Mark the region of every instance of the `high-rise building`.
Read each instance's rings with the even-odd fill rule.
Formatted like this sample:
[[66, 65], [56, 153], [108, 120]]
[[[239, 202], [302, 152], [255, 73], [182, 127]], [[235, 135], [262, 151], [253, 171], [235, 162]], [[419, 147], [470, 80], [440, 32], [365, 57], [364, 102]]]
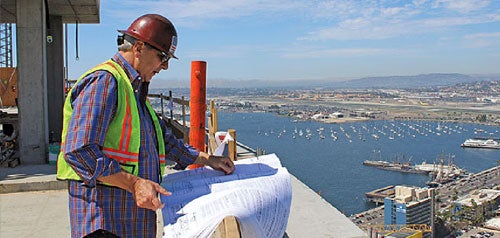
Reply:
[[390, 225], [395, 224], [399, 225], [414, 224], [425, 224], [432, 227], [432, 189], [414, 187], [396, 186], [395, 189], [395, 197], [391, 198], [387, 197], [384, 200], [384, 225]]

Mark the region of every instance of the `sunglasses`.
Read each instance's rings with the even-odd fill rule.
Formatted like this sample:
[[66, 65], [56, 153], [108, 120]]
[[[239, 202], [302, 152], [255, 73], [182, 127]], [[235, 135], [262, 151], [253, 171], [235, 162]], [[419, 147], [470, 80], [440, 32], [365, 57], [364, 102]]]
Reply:
[[158, 55], [160, 58], [161, 63], [163, 64], [167, 62], [172, 58], [174, 58], [169, 54], [165, 54], [164, 52], [160, 52]]
[[160, 59], [161, 63], [163, 64], [167, 62], [172, 58], [174, 57], [169, 53], [166, 53], [147, 43], [144, 44], [148, 45], [151, 48], [157, 51], [157, 54]]

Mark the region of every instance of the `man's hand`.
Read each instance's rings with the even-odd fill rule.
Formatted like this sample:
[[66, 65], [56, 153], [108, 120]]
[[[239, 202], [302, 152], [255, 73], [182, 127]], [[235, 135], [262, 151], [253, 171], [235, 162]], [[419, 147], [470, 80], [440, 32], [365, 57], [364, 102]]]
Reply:
[[135, 181], [133, 185], [133, 189], [132, 193], [137, 206], [155, 211], [159, 209], [164, 207], [164, 205], [158, 197], [158, 193], [160, 193], [168, 196], [172, 194], [166, 190], [158, 184], [152, 181], [145, 179], [140, 178]]
[[207, 165], [216, 170], [217, 170], [227, 173], [225, 174], [230, 174], [234, 172], [235, 168], [234, 164], [229, 157], [223, 156], [218, 156], [208, 155], [208, 154], [204, 152], [200, 152], [200, 154], [198, 158], [194, 163], [196, 164], [200, 164]]
[[206, 164], [214, 169], [225, 172], [226, 174], [230, 174], [234, 172], [235, 167], [234, 164], [229, 157], [219, 156], [215, 156], [211, 155], [208, 159]]
[[150, 180], [144, 179], [123, 171], [109, 176], [107, 176], [98, 178], [99, 181], [124, 189], [133, 194], [134, 201], [135, 201], [137, 206], [155, 211], [160, 208], [163, 208], [164, 206], [158, 197], [158, 193], [160, 193], [168, 196], [172, 194], [166, 190], [157, 183]]

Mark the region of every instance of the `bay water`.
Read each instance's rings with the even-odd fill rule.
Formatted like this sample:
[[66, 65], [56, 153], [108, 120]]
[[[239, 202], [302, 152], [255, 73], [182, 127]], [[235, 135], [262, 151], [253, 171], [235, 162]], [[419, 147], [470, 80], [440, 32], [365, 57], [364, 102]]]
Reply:
[[375, 207], [375, 205], [367, 201], [364, 193], [390, 185], [412, 185], [422, 187], [430, 179], [428, 175], [412, 174], [384, 170], [363, 165], [363, 160], [386, 160], [392, 162], [396, 156], [400, 159], [411, 160], [412, 164], [433, 163], [439, 158], [445, 157], [469, 172], [478, 172], [496, 166], [500, 158], [500, 150], [464, 148], [460, 146], [467, 138], [483, 137], [500, 138], [500, 127], [475, 124], [429, 121], [394, 120], [358, 122], [337, 124], [327, 124], [315, 121], [297, 121], [292, 118], [271, 113], [220, 112], [218, 116], [219, 120], [219, 131], [225, 131], [230, 128], [235, 129], [238, 141], [254, 149], [261, 148], [268, 154], [275, 153], [290, 172], [347, 216]]

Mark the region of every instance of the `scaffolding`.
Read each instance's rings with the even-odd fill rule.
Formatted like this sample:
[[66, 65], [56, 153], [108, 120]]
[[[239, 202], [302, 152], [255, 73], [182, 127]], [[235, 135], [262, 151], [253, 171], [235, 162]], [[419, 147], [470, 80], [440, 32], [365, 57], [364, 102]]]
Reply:
[[0, 23], [0, 67], [13, 67], [12, 46], [12, 23]]

